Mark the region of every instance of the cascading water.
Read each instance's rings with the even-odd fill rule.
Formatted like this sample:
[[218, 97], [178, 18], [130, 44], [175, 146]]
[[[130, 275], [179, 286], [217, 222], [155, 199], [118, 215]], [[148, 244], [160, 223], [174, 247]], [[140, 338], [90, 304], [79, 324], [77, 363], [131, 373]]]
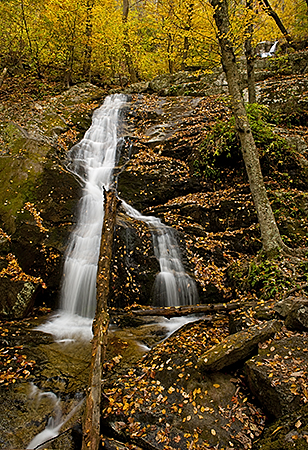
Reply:
[[115, 165], [118, 140], [117, 133], [118, 117], [120, 109], [126, 100], [124, 95], [116, 94], [106, 98], [103, 106], [94, 112], [91, 126], [80, 143], [73, 147], [69, 153], [70, 162], [69, 169], [81, 179], [84, 185], [79, 207], [79, 215], [76, 228], [72, 233], [66, 255], [63, 274], [63, 282], [61, 294], [61, 309], [71, 314], [75, 314], [85, 317], [94, 318], [96, 303], [96, 277], [103, 218], [103, 197], [102, 192], [103, 186], [107, 191], [112, 179], [112, 173]]
[[113, 172], [117, 158], [118, 136], [118, 121], [121, 108], [126, 103], [126, 96], [119, 94], [114, 94], [106, 98], [102, 106], [94, 112], [91, 125], [82, 140], [70, 150], [68, 167], [80, 181], [83, 186], [82, 194], [79, 204], [77, 223], [71, 234], [65, 257], [62, 285], [60, 299], [60, 310], [52, 320], [41, 325], [36, 329], [56, 336], [57, 341], [65, 341], [82, 337], [88, 340], [92, 337], [91, 324], [95, 314], [96, 302], [96, 276], [104, 211], [103, 204], [104, 199], [103, 188], [107, 190], [113, 180]]
[[144, 216], [135, 209], [122, 200], [122, 205], [128, 215], [133, 218], [144, 222], [147, 224], [152, 234], [155, 255], [159, 261], [160, 267], [160, 271], [156, 278], [154, 288], [154, 296], [156, 303], [162, 306], [175, 306], [196, 304], [198, 297], [197, 289], [193, 279], [186, 273], [182, 263], [179, 248], [173, 230], [162, 223], [158, 218], [151, 216]]
[[50, 440], [58, 436], [62, 427], [70, 420], [79, 409], [83, 403], [84, 399], [78, 401], [67, 416], [63, 418], [60, 399], [52, 392], [41, 392], [36, 386], [32, 386], [32, 392], [31, 397], [35, 400], [38, 405], [44, 397], [49, 399], [53, 406], [53, 414], [49, 417], [47, 425], [45, 429], [33, 438], [29, 444], [28, 443], [27, 449], [35, 449], [40, 447], [45, 443]]
[[[81, 141], [70, 150], [68, 167], [81, 181], [84, 185], [80, 202], [77, 224], [71, 235], [65, 258], [61, 296], [60, 312], [52, 321], [41, 325], [37, 329], [54, 335], [59, 340], [66, 340], [82, 334], [86, 339], [92, 336], [90, 330], [96, 307], [96, 277], [103, 218], [103, 188], [107, 189], [113, 181], [113, 171], [116, 163], [118, 142], [118, 119], [120, 110], [126, 101], [126, 96], [119, 94], [107, 96], [103, 105], [94, 112], [91, 126]], [[143, 215], [123, 201], [122, 204], [128, 215], [147, 224], [152, 232], [155, 255], [160, 263], [160, 271], [156, 278], [154, 289], [155, 302], [162, 306], [171, 306], [188, 305], [196, 303], [198, 296], [194, 280], [186, 273], [182, 264], [178, 245], [172, 229], [166, 226], [157, 218]]]

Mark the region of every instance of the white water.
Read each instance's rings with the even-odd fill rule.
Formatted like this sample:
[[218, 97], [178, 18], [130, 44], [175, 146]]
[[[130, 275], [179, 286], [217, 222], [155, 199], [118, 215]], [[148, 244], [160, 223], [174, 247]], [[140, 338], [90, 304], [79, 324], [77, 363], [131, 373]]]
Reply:
[[59, 341], [67, 341], [79, 338], [89, 340], [92, 336], [91, 324], [95, 314], [96, 304], [96, 278], [104, 211], [104, 203], [103, 188], [108, 189], [113, 180], [113, 171], [116, 162], [118, 141], [118, 123], [119, 113], [126, 100], [126, 96], [119, 94], [114, 94], [106, 98], [103, 105], [94, 112], [91, 125], [80, 142], [71, 149], [68, 155], [70, 161], [68, 167], [78, 178], [83, 186], [82, 195], [79, 203], [77, 223], [71, 234], [65, 256], [60, 302], [60, 310], [51, 320], [39, 326], [37, 330], [52, 334]]
[[76, 314], [84, 317], [93, 318], [95, 314], [96, 302], [96, 277], [103, 219], [103, 197], [102, 192], [103, 188], [108, 189], [113, 179], [112, 175], [116, 160], [117, 147], [118, 141], [117, 131], [119, 110], [127, 99], [124, 95], [117, 94], [107, 97], [103, 105], [94, 112], [91, 126], [80, 143], [73, 147], [68, 155], [71, 160], [70, 170], [82, 179], [84, 186], [79, 206], [79, 213], [76, 228], [71, 234], [64, 265], [63, 282], [61, 293], [61, 309], [71, 314]]
[[[116, 163], [118, 142], [118, 123], [119, 113], [126, 100], [125, 95], [115, 94], [106, 98], [104, 104], [94, 112], [91, 126], [81, 141], [69, 151], [69, 168], [80, 180], [83, 186], [82, 195], [79, 203], [77, 223], [75, 228], [71, 234], [65, 257], [60, 302], [60, 311], [50, 321], [39, 326], [38, 330], [51, 334], [60, 342], [70, 341], [78, 338], [91, 339], [92, 335], [91, 326], [96, 307], [96, 278], [103, 218], [103, 187], [107, 190], [113, 181], [113, 171]], [[160, 263], [160, 271], [156, 278], [154, 288], [154, 295], [155, 303], [162, 306], [169, 306], [190, 305], [196, 303], [198, 296], [194, 280], [186, 273], [182, 264], [178, 245], [172, 229], [164, 225], [158, 218], [144, 216], [123, 201], [123, 205], [128, 215], [147, 224], [152, 232], [155, 255]]]
[[277, 46], [278, 42], [279, 41], [275, 41], [274, 44], [273, 44], [268, 52], [263, 52], [259, 55], [263, 58], [264, 58], [274, 55], [274, 54], [276, 51]]
[[161, 306], [170, 306], [191, 305], [196, 303], [198, 298], [197, 289], [194, 280], [186, 273], [181, 261], [180, 251], [173, 230], [162, 223], [159, 218], [151, 216], [145, 216], [129, 205], [123, 200], [122, 205], [128, 215], [133, 218], [144, 222], [147, 224], [152, 234], [155, 255], [159, 262], [160, 267], [160, 271], [156, 277], [154, 288], [154, 298], [156, 303]]
[[84, 400], [79, 401], [73, 408], [69, 414], [65, 417], [63, 417], [59, 399], [54, 393], [50, 392], [41, 392], [37, 387], [33, 385], [32, 395], [33, 399], [37, 402], [37, 407], [44, 397], [49, 398], [53, 405], [53, 416], [49, 417], [47, 425], [45, 429], [33, 438], [29, 444], [28, 443], [27, 449], [33, 449], [38, 448], [44, 443], [49, 440], [58, 436], [60, 432], [62, 426], [70, 420], [82, 404]]

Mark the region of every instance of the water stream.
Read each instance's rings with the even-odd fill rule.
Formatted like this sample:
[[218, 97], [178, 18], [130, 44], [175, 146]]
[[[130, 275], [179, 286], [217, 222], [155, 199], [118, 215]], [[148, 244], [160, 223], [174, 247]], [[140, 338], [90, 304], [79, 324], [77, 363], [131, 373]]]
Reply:
[[[59, 340], [69, 340], [81, 335], [87, 339], [91, 337], [91, 324], [95, 313], [96, 301], [96, 277], [103, 218], [103, 188], [108, 189], [113, 181], [113, 171], [116, 163], [119, 140], [118, 132], [120, 111], [126, 101], [126, 96], [119, 94], [114, 94], [106, 98], [103, 105], [94, 112], [91, 126], [85, 134], [84, 138], [70, 150], [68, 167], [75, 176], [81, 181], [83, 188], [78, 210], [77, 224], [71, 234], [65, 256], [61, 294], [60, 310], [53, 320], [42, 325], [39, 329], [44, 332], [53, 334]], [[179, 248], [173, 230], [162, 223], [159, 219], [152, 216], [145, 216], [122, 200], [122, 204], [128, 216], [146, 223], [151, 231], [152, 235], [155, 255], [159, 262], [160, 270], [156, 278], [154, 289], [154, 296], [156, 304], [163, 306], [191, 305], [197, 302], [197, 291], [194, 280], [186, 273], [182, 263]]]
[[[103, 189], [107, 190], [113, 182], [113, 171], [116, 163], [119, 140], [118, 129], [120, 112], [127, 99], [124, 95], [115, 94], [106, 98], [104, 104], [94, 112], [92, 124], [81, 141], [70, 150], [68, 167], [75, 176], [81, 181], [83, 188], [78, 210], [77, 223], [70, 237], [65, 257], [61, 294], [60, 311], [48, 322], [41, 325], [36, 329], [53, 335], [57, 341], [64, 342], [83, 338], [89, 341], [92, 335], [91, 326], [96, 307], [96, 276], [104, 211], [103, 198]], [[180, 251], [173, 230], [162, 223], [159, 219], [152, 216], [145, 216], [122, 200], [122, 205], [128, 216], [146, 223], [151, 231], [155, 255], [159, 262], [160, 270], [156, 278], [154, 289], [154, 295], [157, 303], [162, 306], [190, 305], [197, 302], [197, 291], [194, 280], [186, 273], [181, 260]], [[54, 395], [56, 416], [50, 419], [46, 428], [30, 442], [28, 448], [34, 448], [48, 439], [58, 435], [61, 428], [68, 419], [63, 419], [57, 399]], [[185, 318], [185, 322], [190, 319]]]
[[197, 288], [193, 279], [186, 273], [181, 260], [180, 250], [172, 228], [168, 227], [162, 223], [160, 219], [153, 216], [147, 216], [143, 215], [123, 200], [122, 205], [128, 215], [137, 220], [145, 222], [148, 226], [151, 232], [153, 241], [155, 255], [159, 262], [160, 270], [156, 277], [154, 288], [154, 297], [155, 303], [161, 306], [170, 306], [191, 305], [196, 303], [198, 298]]

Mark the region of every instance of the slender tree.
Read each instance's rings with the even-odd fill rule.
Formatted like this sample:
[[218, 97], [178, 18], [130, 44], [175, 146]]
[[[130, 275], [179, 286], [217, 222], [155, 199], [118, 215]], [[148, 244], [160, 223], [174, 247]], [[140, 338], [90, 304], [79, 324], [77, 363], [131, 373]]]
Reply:
[[83, 75], [91, 82], [91, 74], [92, 52], [92, 38], [93, 30], [92, 17], [92, 13], [94, 5], [94, 0], [86, 0], [86, 23], [85, 32], [86, 40], [84, 54], [83, 71]]
[[125, 59], [126, 65], [130, 75], [130, 81], [134, 84], [137, 80], [137, 75], [132, 59], [131, 51], [131, 47], [129, 42], [128, 27], [129, 2], [129, 0], [123, 0], [122, 20], [124, 28], [124, 43], [123, 43], [125, 55]]
[[[246, 36], [244, 44], [245, 46], [245, 52], [247, 68], [248, 90], [249, 99], [249, 103], [255, 103], [256, 101], [255, 75], [254, 70], [254, 58], [255, 60], [252, 44], [253, 28], [253, 24], [250, 19], [246, 32]], [[246, 0], [246, 6], [249, 11], [253, 12], [253, 0]]]
[[260, 0], [259, 3], [263, 10], [271, 17], [272, 17], [276, 24], [287, 41], [291, 46], [293, 45], [293, 41], [289, 33], [283, 24], [277, 13], [274, 11], [270, 4], [268, 0]]
[[258, 152], [252, 133], [240, 89], [240, 80], [231, 39], [231, 30], [228, 12], [228, 5], [227, 0], [209, 0], [214, 10], [214, 18], [218, 31], [218, 38], [221, 50], [222, 65], [226, 75], [235, 121], [236, 129], [240, 139], [242, 153], [249, 181], [251, 191], [258, 217], [259, 222], [264, 253], [268, 255], [275, 254], [285, 247], [280, 235], [267, 194], [261, 170]]
[[192, 18], [194, 9], [194, 5], [193, 1], [190, 1], [187, 6], [187, 14], [186, 23], [184, 26], [184, 36], [183, 53], [181, 65], [181, 70], [185, 70], [186, 68], [186, 61], [188, 57], [188, 55], [189, 49], [191, 44], [189, 38], [189, 33], [191, 32], [192, 28]]

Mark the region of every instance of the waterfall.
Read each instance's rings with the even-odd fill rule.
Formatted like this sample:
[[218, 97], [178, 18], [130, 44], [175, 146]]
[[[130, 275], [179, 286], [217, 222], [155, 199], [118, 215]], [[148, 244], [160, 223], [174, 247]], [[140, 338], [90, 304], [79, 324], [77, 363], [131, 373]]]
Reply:
[[191, 305], [196, 303], [198, 298], [197, 288], [193, 279], [186, 273], [181, 260], [180, 251], [174, 234], [174, 230], [162, 223], [159, 218], [143, 215], [123, 200], [122, 205], [128, 215], [137, 220], [145, 222], [148, 226], [152, 235], [155, 255], [159, 262], [160, 267], [160, 271], [156, 277], [154, 288], [154, 298], [156, 303], [161, 306], [170, 306]]
[[[71, 234], [64, 261], [63, 278], [60, 297], [60, 311], [52, 320], [35, 328], [41, 331], [52, 334], [60, 341], [66, 341], [77, 337], [91, 338], [91, 324], [96, 310], [96, 277], [104, 210], [102, 190], [107, 189], [113, 183], [113, 173], [117, 158], [118, 136], [118, 121], [120, 109], [126, 101], [126, 96], [119, 94], [114, 94], [106, 98], [104, 104], [94, 112], [91, 126], [81, 141], [70, 150], [68, 168], [80, 180], [83, 187], [82, 194], [79, 204], [77, 222]], [[143, 215], [123, 201], [122, 203], [128, 215], [147, 224], [151, 230], [155, 253], [160, 265], [160, 271], [155, 280], [154, 291], [155, 302], [162, 306], [171, 306], [188, 305], [196, 303], [198, 297], [195, 282], [185, 271], [181, 261], [180, 252], [173, 230], [165, 225], [157, 218]]]
[[63, 274], [63, 282], [61, 292], [61, 309], [71, 314], [76, 314], [83, 317], [93, 318], [95, 314], [96, 302], [96, 277], [99, 254], [101, 234], [103, 219], [103, 199], [102, 190], [104, 186], [107, 190], [111, 183], [113, 171], [116, 161], [118, 138], [117, 133], [119, 112], [127, 98], [123, 95], [115, 94], [106, 98], [104, 104], [94, 112], [91, 126], [81, 141], [71, 149], [68, 156], [70, 160], [69, 166], [70, 170], [79, 177], [84, 185], [79, 205], [79, 212], [76, 226], [71, 235], [65, 258]]

